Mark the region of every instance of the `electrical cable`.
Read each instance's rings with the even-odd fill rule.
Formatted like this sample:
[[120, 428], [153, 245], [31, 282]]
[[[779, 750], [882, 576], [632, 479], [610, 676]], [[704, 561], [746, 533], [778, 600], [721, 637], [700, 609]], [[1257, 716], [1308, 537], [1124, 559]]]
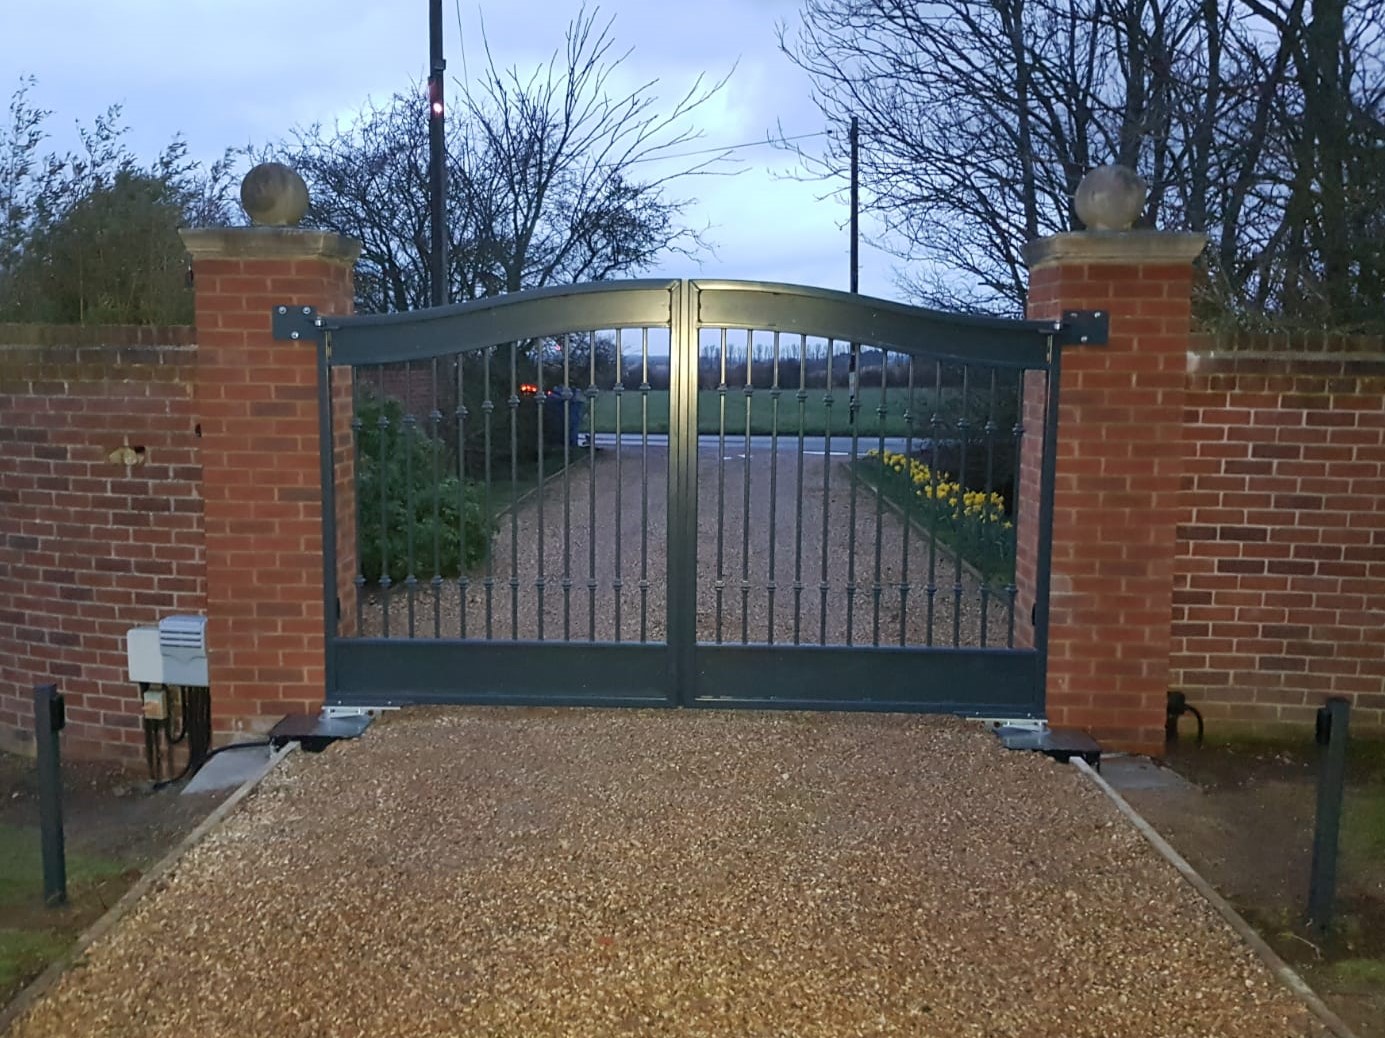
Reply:
[[[250, 748], [268, 747], [272, 745], [271, 740], [266, 739], [253, 741], [229, 744], [209, 751], [204, 755], [201, 764], [205, 764], [210, 758], [224, 752]], [[154, 783], [151, 788], [154, 791], [158, 791], [176, 783], [187, 777], [192, 770], [192, 762], [190, 758], [182, 771], [177, 775], [169, 779]]]

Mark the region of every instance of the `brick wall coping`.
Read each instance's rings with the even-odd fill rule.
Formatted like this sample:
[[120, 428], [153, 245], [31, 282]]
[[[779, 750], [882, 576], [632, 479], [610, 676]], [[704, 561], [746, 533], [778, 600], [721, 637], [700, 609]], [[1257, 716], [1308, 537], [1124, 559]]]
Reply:
[[326, 231], [292, 227], [234, 227], [230, 228], [192, 228], [179, 230], [182, 241], [194, 260], [218, 259], [289, 260], [303, 259], [324, 260], [349, 266], [355, 263], [361, 251], [361, 243], [349, 237]]
[[1259, 332], [1238, 330], [1225, 332], [1211, 331], [1195, 332], [1190, 339], [1190, 352], [1200, 356], [1236, 354], [1242, 356], [1269, 359], [1287, 356], [1331, 354], [1335, 356], [1347, 354], [1373, 359], [1385, 357], [1385, 334], [1367, 334], [1320, 331]]
[[88, 325], [0, 323], [0, 350], [37, 347], [87, 347], [101, 349], [110, 349], [128, 346], [190, 347], [196, 343], [195, 328], [190, 325], [145, 326], [129, 325]]
[[1147, 230], [1126, 231], [1093, 231], [1062, 233], [1034, 240], [1025, 245], [1023, 252], [1025, 261], [1031, 270], [1057, 264], [1074, 265], [1162, 264], [1190, 263], [1204, 250], [1207, 240], [1204, 234]]

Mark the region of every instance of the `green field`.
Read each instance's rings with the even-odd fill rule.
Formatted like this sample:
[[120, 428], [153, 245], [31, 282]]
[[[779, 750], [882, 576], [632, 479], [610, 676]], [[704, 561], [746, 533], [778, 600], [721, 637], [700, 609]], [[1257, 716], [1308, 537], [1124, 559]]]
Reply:
[[[807, 435], [824, 435], [828, 430], [828, 408], [824, 401], [825, 392], [821, 387], [809, 390], [803, 403], [802, 432]], [[889, 389], [886, 396], [885, 436], [904, 437], [909, 432], [903, 413], [910, 398], [907, 389]], [[774, 427], [774, 403], [768, 389], [757, 389], [750, 401], [750, 432], [755, 435], [769, 435]], [[715, 434], [721, 431], [721, 394], [715, 390], [701, 390], [698, 395], [698, 426], [700, 434]], [[860, 390], [858, 415], [861, 436], [879, 435], [881, 427], [877, 413], [882, 391], [876, 387]], [[725, 392], [725, 432], [728, 436], [745, 434], [746, 398], [740, 387]], [[785, 389], [779, 399], [778, 426], [779, 434], [796, 436], [800, 430], [799, 403], [796, 389]], [[661, 434], [669, 432], [669, 392], [659, 389], [648, 394], [648, 432]], [[641, 393], [627, 390], [621, 401], [621, 432], [638, 434], [642, 427]], [[604, 391], [595, 402], [595, 431], [602, 433], [616, 433], [616, 394]], [[830, 413], [832, 435], [849, 434], [847, 389], [838, 386], [832, 390], [833, 402]], [[914, 396], [914, 436], [926, 436], [930, 393], [916, 389]], [[584, 416], [582, 430], [589, 429], [589, 419]]]

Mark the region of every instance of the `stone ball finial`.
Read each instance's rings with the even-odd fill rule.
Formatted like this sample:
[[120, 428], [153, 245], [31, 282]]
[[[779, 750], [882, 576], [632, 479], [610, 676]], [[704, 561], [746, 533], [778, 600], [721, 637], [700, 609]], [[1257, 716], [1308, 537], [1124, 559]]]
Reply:
[[1121, 165], [1109, 164], [1092, 170], [1086, 174], [1078, 186], [1075, 197], [1075, 205], [1078, 216], [1089, 230], [1106, 231], [1129, 230], [1143, 210], [1147, 194], [1147, 184], [1132, 170]]
[[280, 163], [268, 162], [256, 166], [247, 173], [241, 184], [240, 197], [243, 208], [254, 224], [270, 226], [296, 226], [307, 212], [309, 201], [305, 182], [294, 170]]

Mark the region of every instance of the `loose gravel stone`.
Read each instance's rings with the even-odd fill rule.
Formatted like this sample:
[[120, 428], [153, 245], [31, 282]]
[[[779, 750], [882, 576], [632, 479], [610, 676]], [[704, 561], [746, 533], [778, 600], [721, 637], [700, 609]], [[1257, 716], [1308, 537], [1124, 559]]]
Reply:
[[[719, 464], [717, 450], [699, 452], [697, 635], [701, 642], [805, 644], [1005, 646], [1010, 635], [1010, 594], [1004, 587], [983, 588], [978, 578], [921, 529], [878, 501], [869, 484], [853, 483], [846, 459], [807, 455], [803, 458], [801, 518], [798, 511], [799, 471], [794, 450], [740, 454], [745, 449], [728, 440], [726, 459]], [[646, 460], [635, 443], [598, 451], [593, 464], [586, 456], [500, 520], [489, 564], [469, 573], [464, 601], [459, 583], [448, 580], [435, 595], [431, 582], [431, 546], [418, 545], [416, 589], [395, 585], [389, 596], [390, 637], [455, 637], [534, 640], [664, 641], [667, 604], [667, 449], [651, 447]], [[385, 601], [377, 591], [363, 600], [361, 631], [370, 637], [384, 634]]]
[[408, 712], [373, 727], [362, 740], [289, 760], [16, 1025], [15, 1038], [90, 1036], [258, 1036], [659, 1035], [704, 1036], [1268, 1036], [1313, 1034], [1305, 1014], [1241, 942], [1078, 773], [1039, 756], [1004, 752], [992, 737], [965, 721], [902, 716], [494, 709]]

